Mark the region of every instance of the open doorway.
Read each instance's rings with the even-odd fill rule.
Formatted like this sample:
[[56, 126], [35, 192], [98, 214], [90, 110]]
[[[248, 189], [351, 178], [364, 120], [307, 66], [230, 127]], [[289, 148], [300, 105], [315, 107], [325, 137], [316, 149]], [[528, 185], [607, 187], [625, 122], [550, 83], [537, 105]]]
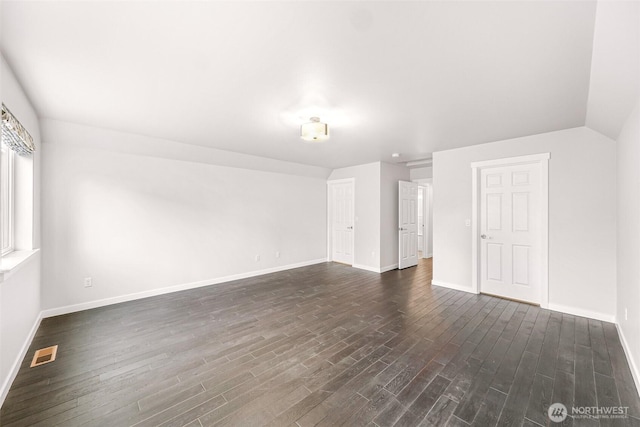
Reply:
[[419, 256], [419, 265], [429, 273], [425, 283], [431, 284], [433, 271], [433, 232], [434, 228], [433, 223], [433, 164], [430, 158], [420, 161], [410, 162], [406, 164], [410, 169], [410, 178], [412, 182], [418, 185], [420, 198], [419, 204], [421, 217], [420, 219], [421, 245]]
[[424, 259], [432, 258], [433, 254], [433, 245], [432, 192], [432, 186], [431, 182], [425, 182], [430, 180], [425, 179], [413, 181], [418, 183], [418, 221], [419, 225], [418, 230], [418, 242], [419, 258]]

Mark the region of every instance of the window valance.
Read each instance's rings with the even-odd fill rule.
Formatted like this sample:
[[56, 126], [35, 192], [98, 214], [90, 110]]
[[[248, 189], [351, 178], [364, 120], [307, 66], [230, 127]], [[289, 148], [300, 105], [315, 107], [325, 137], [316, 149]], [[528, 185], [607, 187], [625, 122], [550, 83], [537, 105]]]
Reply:
[[2, 105], [2, 140], [8, 147], [19, 155], [23, 156], [30, 155], [35, 151], [35, 145], [32, 137], [24, 127], [13, 115], [3, 103]]

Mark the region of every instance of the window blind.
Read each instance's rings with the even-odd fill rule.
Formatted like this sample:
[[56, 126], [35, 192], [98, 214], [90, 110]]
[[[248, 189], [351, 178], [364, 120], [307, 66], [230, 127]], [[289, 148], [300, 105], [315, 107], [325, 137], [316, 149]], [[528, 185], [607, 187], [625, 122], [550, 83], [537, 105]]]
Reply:
[[2, 103], [2, 142], [6, 144], [7, 147], [14, 151], [19, 155], [24, 156], [31, 155], [35, 150], [35, 145], [32, 137], [24, 127], [13, 115], [6, 106]]

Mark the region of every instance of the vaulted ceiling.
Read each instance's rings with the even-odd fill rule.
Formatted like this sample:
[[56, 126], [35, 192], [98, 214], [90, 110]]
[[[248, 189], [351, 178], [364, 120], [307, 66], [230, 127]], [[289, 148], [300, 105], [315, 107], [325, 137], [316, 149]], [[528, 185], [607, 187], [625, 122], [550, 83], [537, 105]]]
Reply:
[[[484, 2], [430, 1], [357, 2], [97, 1], [10, 1], [3, 1], [0, 49], [26, 90], [40, 116], [283, 160], [333, 168], [381, 160], [392, 161], [391, 153], [401, 152], [400, 162], [428, 157], [434, 151], [585, 125], [596, 5], [589, 1]], [[331, 140], [320, 144], [303, 143], [299, 138], [299, 125], [316, 115], [331, 126]]]

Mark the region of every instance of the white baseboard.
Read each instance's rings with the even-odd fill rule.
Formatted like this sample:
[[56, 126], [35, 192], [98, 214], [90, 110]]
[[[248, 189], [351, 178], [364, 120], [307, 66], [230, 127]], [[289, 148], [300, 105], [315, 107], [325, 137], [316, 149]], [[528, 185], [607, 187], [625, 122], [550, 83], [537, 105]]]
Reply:
[[298, 263], [281, 266], [260, 270], [206, 280], [161, 288], [130, 294], [97, 300], [71, 305], [55, 308], [43, 310], [41, 314], [41, 318], [46, 318], [100, 307], [144, 298], [186, 290], [238, 280], [291, 269], [327, 262], [326, 258], [322, 258]]
[[549, 303], [547, 308], [552, 311], [556, 311], [577, 316], [584, 317], [607, 322], [614, 323], [616, 322], [615, 316], [603, 313], [583, 309], [570, 306], [560, 305], [562, 304]]
[[398, 268], [398, 263], [394, 264], [383, 267], [378, 268], [359, 264], [352, 264], [352, 267], [372, 272], [378, 273], [382, 273], [393, 270], [397, 268]]
[[424, 260], [425, 259], [432, 258], [433, 256], [433, 254], [431, 253], [427, 254], [425, 255], [427, 256], [423, 255]]
[[638, 393], [639, 398], [640, 396], [640, 370], [639, 370], [627, 341], [622, 329], [616, 321], [616, 328], [617, 328], [621, 343], [631, 370], [632, 374], [636, 386], [636, 390]]
[[382, 273], [393, 270], [398, 268], [398, 264], [397, 263], [383, 267], [381, 267], [379, 272]]
[[[557, 304], [549, 303], [548, 308], [550, 310], [578, 316], [585, 317], [608, 322], [615, 323], [615, 316], [593, 311]], [[473, 293], [470, 287], [460, 285], [436, 280], [432, 280], [432, 285]]]
[[436, 286], [448, 288], [452, 289], [466, 292], [476, 294], [476, 292], [473, 292], [470, 286], [464, 286], [456, 284], [440, 281], [436, 280], [432, 280], [431, 284]]
[[351, 267], [356, 268], [372, 272], [379, 273], [380, 273], [380, 269], [379, 268], [363, 265], [353, 263]]
[[11, 386], [18, 373], [25, 356], [40, 325], [42, 318], [42, 312], [40, 312], [37, 317], [27, 337], [26, 337], [21, 349], [15, 360], [7, 377], [4, 381], [0, 389], [0, 407], [3, 405]]

